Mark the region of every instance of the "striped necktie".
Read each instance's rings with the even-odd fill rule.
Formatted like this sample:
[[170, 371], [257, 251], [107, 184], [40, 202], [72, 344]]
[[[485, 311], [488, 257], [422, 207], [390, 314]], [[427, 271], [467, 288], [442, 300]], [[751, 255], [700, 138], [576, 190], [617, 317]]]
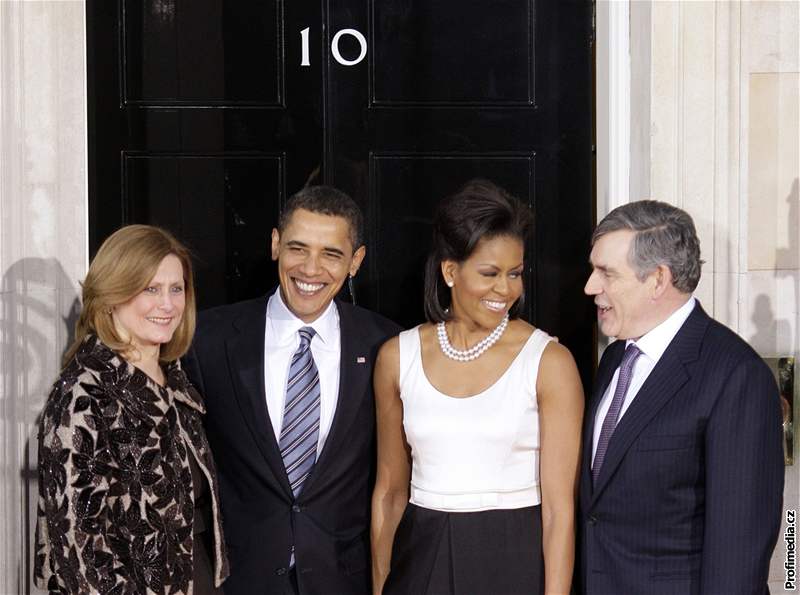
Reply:
[[635, 343], [631, 343], [625, 350], [619, 369], [619, 374], [616, 388], [610, 405], [603, 422], [596, 449], [592, 470], [592, 479], [596, 481], [603, 463], [609, 443], [618, 422], [622, 405], [632, 378], [633, 365], [641, 352]]
[[319, 376], [310, 347], [311, 341], [315, 334], [314, 328], [304, 327], [299, 330], [300, 344], [291, 361], [286, 389], [284, 414], [279, 443], [279, 447], [293, 495], [297, 497], [301, 490], [315, 463], [319, 432], [320, 416], [320, 387]]

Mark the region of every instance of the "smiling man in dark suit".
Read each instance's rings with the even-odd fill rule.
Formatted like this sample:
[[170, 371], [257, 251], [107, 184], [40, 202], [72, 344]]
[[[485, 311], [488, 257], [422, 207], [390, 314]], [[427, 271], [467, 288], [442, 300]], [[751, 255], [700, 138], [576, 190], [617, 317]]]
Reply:
[[227, 595], [280, 594], [366, 594], [370, 590], [369, 537], [370, 500], [374, 473], [374, 403], [371, 379], [377, 348], [400, 328], [374, 313], [334, 299], [347, 278], [355, 275], [366, 253], [361, 241], [362, 216], [356, 204], [347, 195], [331, 187], [317, 186], [298, 191], [289, 201], [272, 236], [272, 259], [277, 261], [280, 285], [273, 295], [201, 312], [192, 352], [187, 359], [187, 371], [207, 402], [206, 431], [218, 466], [225, 537], [229, 550], [231, 574], [224, 586]]
[[775, 381], [762, 359], [732, 331], [710, 318], [692, 295], [700, 279], [700, 246], [690, 215], [664, 202], [638, 201], [615, 209], [597, 227], [592, 238], [591, 263], [593, 270], [584, 290], [596, 303], [599, 327], [605, 335], [617, 338], [603, 353], [586, 416], [580, 491], [580, 584], [582, 593], [595, 595], [676, 594], [766, 594], [769, 563], [779, 530], [783, 483], [780, 405]]

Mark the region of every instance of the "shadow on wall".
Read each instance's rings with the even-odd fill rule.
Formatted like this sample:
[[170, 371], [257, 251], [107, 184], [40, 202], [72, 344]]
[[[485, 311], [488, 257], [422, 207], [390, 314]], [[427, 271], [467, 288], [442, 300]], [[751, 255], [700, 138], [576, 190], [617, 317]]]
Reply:
[[72, 340], [80, 305], [78, 293], [57, 259], [28, 258], [17, 261], [2, 276], [0, 322], [0, 373], [2, 380], [0, 434], [0, 455], [3, 467], [0, 507], [0, 530], [4, 538], [0, 582], [0, 593], [29, 593], [32, 579], [33, 533], [37, 496], [37, 473], [36, 466], [38, 421], [51, 385], [60, 369], [63, 356]]
[[[796, 177], [786, 198], [788, 215], [786, 221], [788, 233], [788, 246], [777, 249], [776, 260], [778, 266], [776, 272], [777, 278], [788, 277], [793, 278], [793, 295], [789, 303], [794, 304], [796, 309], [800, 304], [800, 180]], [[796, 349], [800, 349], [800, 320], [798, 320], [794, 331], [794, 335], [789, 338], [789, 344]]]
[[[793, 328], [789, 320], [777, 320], [770, 295], [761, 294], [756, 297], [751, 318], [755, 331], [750, 338], [750, 343], [755, 350], [764, 356], [779, 355], [790, 355], [789, 351], [797, 349], [800, 344], [800, 328]], [[800, 180], [795, 178], [786, 197], [788, 206], [786, 219], [788, 246], [776, 248], [774, 274], [776, 281], [783, 278], [792, 280], [792, 295], [781, 296], [789, 304], [800, 304], [800, 233]], [[780, 287], [776, 282], [776, 289], [780, 291]]]
[[778, 337], [782, 337], [791, 333], [789, 321], [776, 319], [771, 300], [767, 294], [761, 294], [756, 297], [753, 313], [751, 318], [755, 331], [750, 338], [750, 344], [762, 356], [784, 355], [776, 352], [776, 345]]

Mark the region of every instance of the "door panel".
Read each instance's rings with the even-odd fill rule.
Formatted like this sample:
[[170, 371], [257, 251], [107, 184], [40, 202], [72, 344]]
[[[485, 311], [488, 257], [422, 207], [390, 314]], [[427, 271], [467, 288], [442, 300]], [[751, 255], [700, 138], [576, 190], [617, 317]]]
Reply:
[[435, 3], [424, 0], [392, 2], [370, 0], [369, 7], [372, 25], [370, 31], [373, 51], [372, 88], [371, 102], [372, 106], [429, 105], [533, 105], [533, 3], [516, 0], [470, 0], [459, 2], [457, 11], [450, 2]]
[[90, 247], [93, 252], [107, 235], [126, 222], [149, 222], [170, 228], [196, 250], [199, 305], [203, 308], [261, 294], [277, 280], [268, 252], [269, 234], [287, 197], [309, 183], [328, 183], [346, 190], [363, 208], [367, 225], [367, 259], [355, 282], [357, 302], [409, 326], [422, 320], [422, 279], [433, 211], [438, 201], [473, 177], [487, 177], [526, 201], [535, 211], [535, 234], [526, 247], [526, 314], [530, 321], [555, 334], [572, 349], [586, 381], [591, 370], [593, 346], [591, 304], [582, 294], [593, 214], [591, 1], [520, 1], [326, 0], [316, 3], [254, 0], [87, 0], [90, 146]]
[[167, 227], [187, 243], [196, 255], [198, 302], [201, 308], [260, 295], [278, 281], [269, 256], [269, 238], [289, 188], [293, 192], [310, 180], [323, 179], [323, 129], [322, 49], [319, 39], [309, 39], [310, 67], [285, 69], [285, 63], [300, 64], [301, 46], [286, 43], [286, 25], [321, 21], [320, 5], [258, 0], [88, 0], [87, 9], [90, 161], [89, 165], [90, 249], [93, 255], [103, 239], [124, 223], [146, 222]]
[[282, 2], [257, 0], [239, 0], [232, 2], [217, 0], [194, 0], [190, 3], [173, 0], [124, 0], [121, 5], [123, 61], [124, 66], [123, 99], [125, 104], [151, 105], [240, 106], [283, 107], [283, 74], [281, 48]]

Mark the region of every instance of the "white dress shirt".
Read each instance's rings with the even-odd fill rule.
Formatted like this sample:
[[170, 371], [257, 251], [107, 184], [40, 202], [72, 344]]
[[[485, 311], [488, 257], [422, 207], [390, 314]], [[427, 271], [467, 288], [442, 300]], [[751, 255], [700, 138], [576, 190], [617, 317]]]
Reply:
[[330, 429], [338, 400], [340, 361], [340, 331], [338, 310], [332, 301], [323, 314], [311, 323], [305, 323], [291, 312], [283, 301], [279, 289], [268, 300], [267, 306], [264, 355], [265, 359], [265, 387], [267, 406], [276, 440], [279, 441], [285, 405], [285, 392], [291, 360], [300, 344], [299, 329], [308, 325], [316, 331], [311, 343], [311, 351], [319, 373], [321, 397], [320, 406], [320, 421], [317, 454], [321, 452]]
[[[693, 296], [688, 301], [675, 311], [664, 321], [637, 340], [627, 339], [626, 347], [632, 343], [636, 344], [641, 353], [634, 363], [631, 380], [620, 410], [618, 424], [659, 360], [694, 308], [696, 301]], [[594, 460], [603, 422], [610, 406], [618, 382], [619, 372], [619, 366], [613, 376], [599, 404], [595, 417], [592, 451], [592, 460]]]

